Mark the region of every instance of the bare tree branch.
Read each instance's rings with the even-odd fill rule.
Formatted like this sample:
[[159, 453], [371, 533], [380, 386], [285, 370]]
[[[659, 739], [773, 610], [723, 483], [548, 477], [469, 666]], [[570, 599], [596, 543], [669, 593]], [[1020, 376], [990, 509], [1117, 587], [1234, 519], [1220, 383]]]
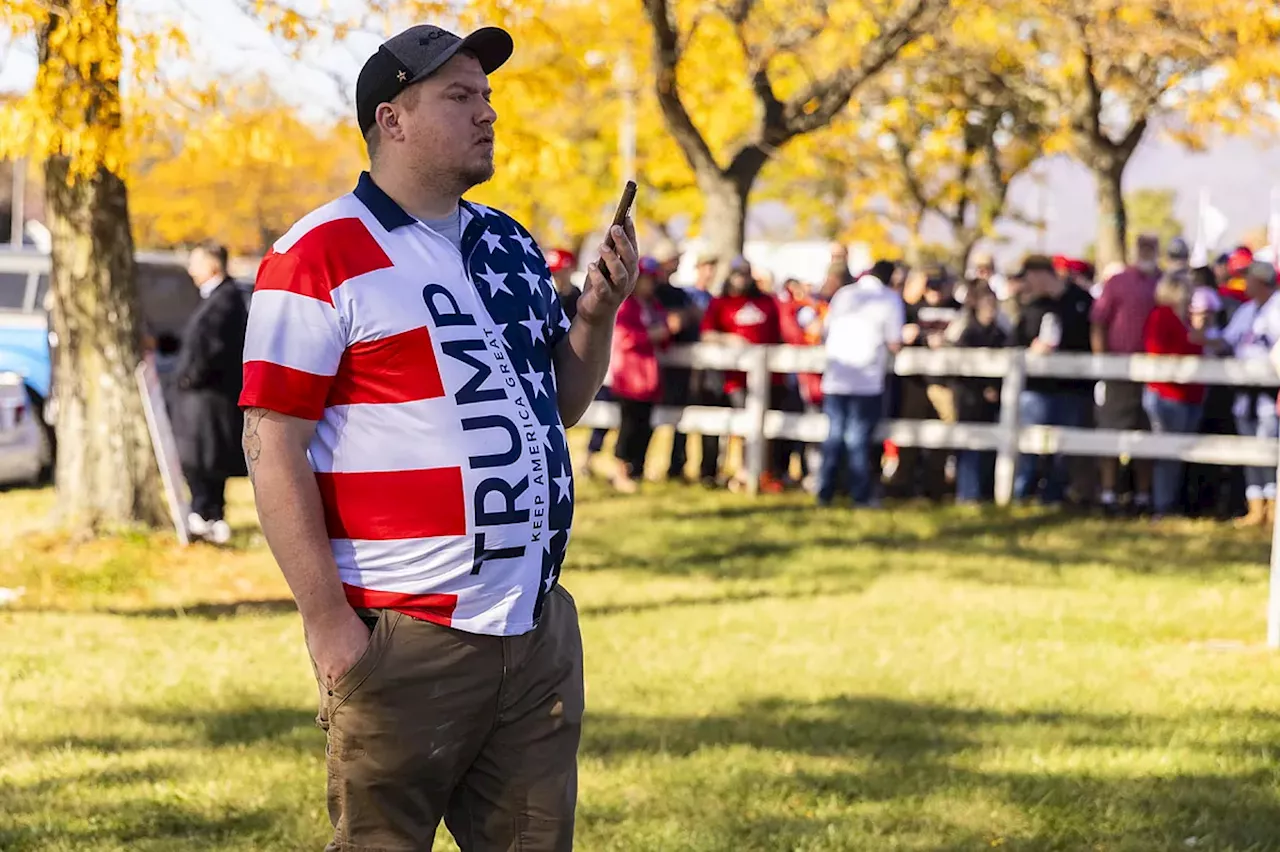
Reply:
[[694, 124], [681, 98], [677, 78], [680, 50], [678, 34], [670, 5], [666, 0], [644, 0], [644, 8], [653, 29], [654, 41], [655, 91], [669, 130], [695, 171], [721, 170], [704, 137]]
[[777, 145], [794, 137], [824, 127], [847, 105], [854, 92], [896, 58], [902, 50], [926, 32], [949, 5], [949, 0], [911, 0], [898, 16], [884, 27], [880, 35], [861, 50], [857, 64], [843, 67], [824, 79], [816, 81], [786, 102], [783, 126], [766, 129], [765, 137]]

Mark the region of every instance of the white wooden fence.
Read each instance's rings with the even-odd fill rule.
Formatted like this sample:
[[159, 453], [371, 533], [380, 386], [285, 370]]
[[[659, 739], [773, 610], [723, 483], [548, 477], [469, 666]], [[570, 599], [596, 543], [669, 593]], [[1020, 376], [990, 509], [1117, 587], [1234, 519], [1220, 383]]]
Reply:
[[[1004, 506], [1012, 500], [1015, 463], [1019, 453], [1169, 459], [1212, 464], [1280, 467], [1280, 442], [1252, 437], [1212, 435], [1158, 435], [1146, 432], [1022, 425], [1019, 421], [1019, 397], [1029, 376], [1118, 381], [1192, 383], [1226, 386], [1280, 388], [1280, 376], [1268, 361], [1166, 356], [1065, 354], [1039, 355], [1020, 349], [909, 349], [903, 350], [893, 361], [890, 369], [899, 375], [984, 377], [1003, 380], [998, 424], [946, 423], [941, 421], [889, 420], [882, 424], [880, 435], [901, 446], [941, 449], [996, 450], [996, 502]], [[703, 343], [674, 348], [663, 355], [664, 364], [711, 370], [746, 371], [748, 394], [745, 409], [703, 406], [657, 407], [653, 421], [655, 426], [670, 425], [689, 433], [743, 437], [748, 488], [754, 494], [765, 466], [766, 440], [778, 438], [820, 443], [827, 435], [827, 417], [820, 413], [800, 414], [768, 410], [771, 373], [822, 373], [826, 359], [823, 347], [758, 347]], [[1271, 647], [1280, 647], [1280, 517], [1273, 532], [1267, 641]], [[619, 411], [614, 403], [594, 402], [579, 425], [616, 429]]]

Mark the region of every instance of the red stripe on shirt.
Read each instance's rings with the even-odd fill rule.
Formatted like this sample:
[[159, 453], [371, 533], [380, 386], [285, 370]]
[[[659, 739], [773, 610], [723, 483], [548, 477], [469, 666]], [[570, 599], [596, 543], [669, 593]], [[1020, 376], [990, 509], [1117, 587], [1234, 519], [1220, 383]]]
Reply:
[[325, 401], [334, 377], [315, 374], [267, 361], [255, 360], [245, 362], [243, 369], [243, 386], [239, 401], [240, 406], [245, 408], [258, 407], [303, 419], [317, 421], [322, 418], [325, 405]]
[[254, 290], [284, 290], [332, 303], [332, 291], [350, 279], [380, 269], [393, 267], [391, 260], [363, 223], [358, 218], [345, 218], [325, 222], [308, 231], [284, 253], [270, 252], [261, 262]]
[[461, 467], [436, 469], [369, 472], [315, 473], [323, 504], [328, 535], [334, 539], [393, 540], [465, 535], [467, 531]]
[[328, 397], [327, 405], [400, 403], [442, 397], [444, 389], [429, 330], [423, 327], [376, 340], [353, 343], [344, 353]]
[[375, 590], [344, 584], [344, 589], [348, 603], [354, 608], [363, 609], [389, 609], [400, 612], [411, 617], [450, 627], [457, 602], [457, 596], [452, 594], [412, 594]]

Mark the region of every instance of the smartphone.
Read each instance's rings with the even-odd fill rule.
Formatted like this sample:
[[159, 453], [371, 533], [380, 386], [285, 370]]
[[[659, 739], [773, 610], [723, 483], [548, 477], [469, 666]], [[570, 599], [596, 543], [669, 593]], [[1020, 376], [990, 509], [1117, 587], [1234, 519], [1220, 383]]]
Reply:
[[[612, 231], [613, 226], [623, 227], [634, 201], [637, 191], [637, 186], [634, 181], [628, 180], [625, 186], [605, 240], [606, 244], [611, 248], [615, 247]], [[599, 270], [607, 282], [612, 283], [607, 266], [602, 260], [599, 264]]]

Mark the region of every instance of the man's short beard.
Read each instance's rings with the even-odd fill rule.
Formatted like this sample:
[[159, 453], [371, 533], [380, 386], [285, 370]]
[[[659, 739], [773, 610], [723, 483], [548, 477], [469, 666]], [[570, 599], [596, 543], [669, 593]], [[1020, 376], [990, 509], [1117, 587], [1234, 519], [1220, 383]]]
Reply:
[[495, 174], [494, 162], [490, 160], [484, 165], [464, 169], [459, 172], [459, 182], [464, 188], [463, 193], [490, 180]]

